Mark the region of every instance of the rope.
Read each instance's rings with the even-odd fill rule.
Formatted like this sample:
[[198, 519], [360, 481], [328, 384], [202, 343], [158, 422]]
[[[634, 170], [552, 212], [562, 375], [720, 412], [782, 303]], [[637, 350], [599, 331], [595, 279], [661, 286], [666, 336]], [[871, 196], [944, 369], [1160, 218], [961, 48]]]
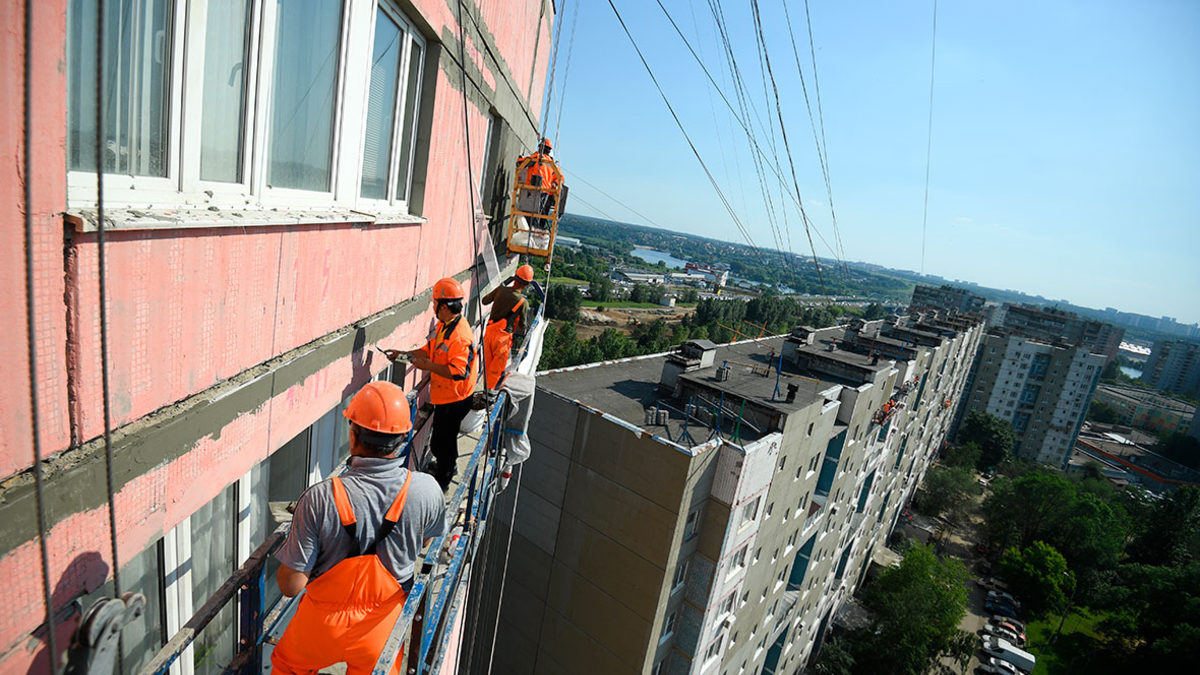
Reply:
[[510, 521], [503, 566], [500, 579], [500, 586], [496, 611], [488, 663], [487, 673], [491, 672], [498, 632], [498, 628], [502, 604], [513, 531], [515, 530], [515, 520], [523, 472], [521, 465], [517, 465], [518, 472], [512, 514]]
[[106, 225], [104, 215], [104, 145], [103, 141], [104, 125], [103, 98], [104, 30], [104, 0], [97, 0], [97, 24], [95, 84], [96, 92], [95, 126], [97, 131], [95, 152], [97, 191], [98, 290], [101, 351], [101, 376], [102, 386], [106, 483], [115, 599], [121, 599], [120, 567], [118, 554], [111, 430], [111, 398], [108, 353], [108, 341], [106, 267]]
[[564, 106], [566, 89], [569, 73], [575, 33], [580, 8], [577, 2], [575, 11], [572, 16], [572, 26], [568, 46], [567, 55], [562, 84], [560, 88], [558, 109], [555, 116], [556, 125], [554, 143], [557, 149], [559, 142], [559, 133], [561, 126], [562, 111]]
[[42, 582], [47, 647], [49, 655], [50, 673], [56, 673], [58, 656], [54, 621], [47, 540], [47, 524], [41, 451], [40, 412], [37, 385], [39, 381], [36, 356], [33, 234], [32, 217], [32, 162], [31, 157], [32, 127], [32, 46], [34, 38], [32, 12], [32, 0], [26, 0], [24, 10], [24, 88], [23, 109], [24, 117], [22, 169], [24, 176], [24, 230], [25, 248], [26, 324], [28, 349], [32, 444]]
[[936, 61], [936, 34], [937, 0], [934, 0], [933, 11], [933, 24], [931, 44], [931, 63], [928, 126], [927, 133], [927, 152], [922, 229], [921, 264], [921, 273], [924, 274], [925, 267], [926, 238], [930, 173], [933, 115], [935, 71]]

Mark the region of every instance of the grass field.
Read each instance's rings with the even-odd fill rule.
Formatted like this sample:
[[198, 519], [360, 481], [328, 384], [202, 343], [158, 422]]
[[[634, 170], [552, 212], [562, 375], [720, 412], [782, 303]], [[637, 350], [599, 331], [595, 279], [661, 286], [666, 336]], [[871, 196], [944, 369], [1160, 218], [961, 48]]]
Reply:
[[569, 277], [557, 276], [550, 277], [550, 283], [555, 284], [582, 285], [586, 286], [591, 284], [588, 281]]
[[1029, 623], [1027, 627], [1028, 651], [1036, 656], [1038, 660], [1032, 675], [1118, 675], [1123, 670], [1104, 657], [1099, 648], [1095, 625], [1106, 616], [1101, 612], [1094, 613], [1085, 608], [1078, 608], [1067, 616], [1060, 635], [1051, 643], [1062, 616], [1054, 615]]

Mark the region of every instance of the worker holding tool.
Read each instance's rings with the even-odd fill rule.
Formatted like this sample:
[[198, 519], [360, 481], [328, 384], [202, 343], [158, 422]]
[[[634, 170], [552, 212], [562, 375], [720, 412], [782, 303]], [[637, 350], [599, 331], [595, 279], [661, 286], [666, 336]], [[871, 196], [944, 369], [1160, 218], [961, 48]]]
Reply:
[[[438, 323], [432, 335], [423, 347], [407, 353], [413, 367], [430, 372], [430, 400], [434, 407], [430, 444], [430, 448], [437, 463], [436, 477], [443, 490], [447, 490], [457, 471], [456, 465], [458, 454], [457, 442], [460, 425], [471, 409], [472, 400], [478, 377], [473, 332], [462, 316], [465, 293], [462, 286], [452, 278], [443, 278], [434, 284], [432, 292], [435, 313]], [[395, 362], [402, 354], [398, 350], [387, 350], [386, 355]]]
[[[399, 616], [412, 585], [415, 560], [432, 539], [447, 531], [443, 496], [432, 477], [407, 470], [402, 454], [412, 426], [408, 401], [399, 386], [384, 381], [367, 383], [353, 398], [343, 414], [349, 421], [350, 470], [312, 486], [299, 498], [288, 535], [275, 557], [282, 563], [276, 576], [280, 590], [289, 597], [306, 592], [271, 658], [275, 674], [313, 673], [339, 662], [346, 662], [348, 675], [370, 674]], [[400, 654], [391, 672], [398, 673], [402, 659]]]
[[[518, 165], [528, 160], [533, 162], [528, 166], [524, 180], [526, 184], [544, 190], [557, 190], [560, 185], [562, 176], [552, 156], [552, 145], [549, 139], [543, 138], [539, 144], [538, 151], [526, 157], [518, 158]], [[556, 202], [556, 195], [544, 192], [540, 195], [538, 211], [543, 214], [549, 214], [553, 212]], [[551, 223], [547, 219], [533, 218], [532, 224], [543, 229], [549, 229]]]
[[482, 303], [492, 307], [484, 335], [485, 373], [485, 383], [488, 390], [498, 390], [509, 362], [514, 334], [523, 334], [527, 329], [527, 303], [523, 293], [524, 289], [531, 286], [539, 295], [544, 296], [540, 288], [534, 280], [534, 270], [529, 264], [519, 266], [514, 275], [482, 298]]

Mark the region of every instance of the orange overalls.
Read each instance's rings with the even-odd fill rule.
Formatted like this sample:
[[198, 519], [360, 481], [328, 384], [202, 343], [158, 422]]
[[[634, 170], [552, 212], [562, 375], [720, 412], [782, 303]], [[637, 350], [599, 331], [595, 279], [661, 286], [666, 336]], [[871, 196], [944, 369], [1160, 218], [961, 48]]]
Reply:
[[506, 317], [491, 321], [486, 325], [484, 334], [485, 366], [485, 384], [487, 389], [492, 390], [497, 389], [508, 365], [513, 339], [513, 330], [517, 313], [524, 307], [525, 299], [521, 298]]
[[[347, 662], [347, 675], [365, 675], [372, 671], [395, 624], [402, 611], [407, 594], [376, 556], [376, 548], [394, 529], [405, 506], [411, 475], [411, 471], [380, 526], [377, 539], [361, 554], [357, 554], [356, 517], [340, 477], [332, 477], [332, 487], [339, 518], [354, 544], [355, 553], [309, 583], [294, 616], [272, 655], [272, 668], [276, 674], [313, 673], [336, 663]], [[399, 674], [403, 656], [401, 649], [390, 672]]]

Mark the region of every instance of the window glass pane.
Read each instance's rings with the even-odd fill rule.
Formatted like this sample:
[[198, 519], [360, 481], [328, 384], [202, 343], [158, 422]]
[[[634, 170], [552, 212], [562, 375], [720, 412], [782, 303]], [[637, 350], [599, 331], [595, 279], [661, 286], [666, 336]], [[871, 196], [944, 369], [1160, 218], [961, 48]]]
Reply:
[[[290, 502], [297, 500], [307, 486], [309, 461], [308, 457], [310, 430], [306, 429], [254, 468], [251, 473], [251, 548], [257, 548], [279, 525], [272, 515], [271, 503], [276, 503], [276, 509], [282, 509]], [[274, 580], [279, 564], [271, 555], [267, 562], [267, 581], [264, 595], [267, 608], [271, 608], [282, 596]]]
[[[142, 176], [166, 176], [169, 144], [170, 86], [170, 65], [172, 53], [172, 8], [169, 0], [113, 0], [105, 4], [104, 31], [104, 51], [102, 65], [104, 127], [100, 140], [104, 147], [104, 168], [106, 172]], [[97, 0], [69, 0], [67, 54], [68, 165], [71, 170], [95, 171], [95, 146], [98, 136], [95, 124], [96, 86], [95, 69]]]
[[207, 23], [205, 41], [201, 129], [200, 172], [201, 179], [226, 182], [240, 182], [242, 173], [241, 169], [247, 52], [250, 24], [250, 0], [209, 0], [207, 7]]
[[[218, 589], [234, 571], [234, 486], [230, 485], [215, 498], [191, 516], [192, 600], [194, 609], [199, 609]], [[236, 617], [234, 602], [228, 602], [198, 635], [193, 644], [193, 662], [195, 675], [221, 675], [233, 657], [235, 636], [234, 621]]]
[[[140, 593], [145, 596], [146, 606], [143, 614], [126, 625], [122, 631], [121, 638], [123, 673], [127, 675], [138, 672], [155, 654], [163, 644], [161, 624], [162, 608], [162, 581], [164, 576], [161, 568], [158, 542], [155, 542], [121, 567], [122, 592]], [[95, 591], [80, 600], [85, 611], [92, 606], [95, 601], [113, 597], [113, 584], [110, 580]]]
[[319, 191], [330, 190], [332, 164], [333, 128], [341, 27], [342, 3], [326, 0], [279, 0], [277, 25], [268, 173], [267, 179], [269, 186]]
[[361, 193], [366, 198], [383, 199], [387, 198], [387, 178], [389, 173], [397, 91], [405, 35], [392, 19], [381, 9], [377, 7], [364, 144], [363, 170]]
[[405, 93], [404, 115], [401, 128], [400, 149], [396, 194], [396, 200], [408, 200], [413, 143], [416, 131], [415, 126], [416, 108], [420, 94], [419, 89], [423, 50], [415, 40], [410, 40], [410, 54], [408, 64], [408, 72]]

